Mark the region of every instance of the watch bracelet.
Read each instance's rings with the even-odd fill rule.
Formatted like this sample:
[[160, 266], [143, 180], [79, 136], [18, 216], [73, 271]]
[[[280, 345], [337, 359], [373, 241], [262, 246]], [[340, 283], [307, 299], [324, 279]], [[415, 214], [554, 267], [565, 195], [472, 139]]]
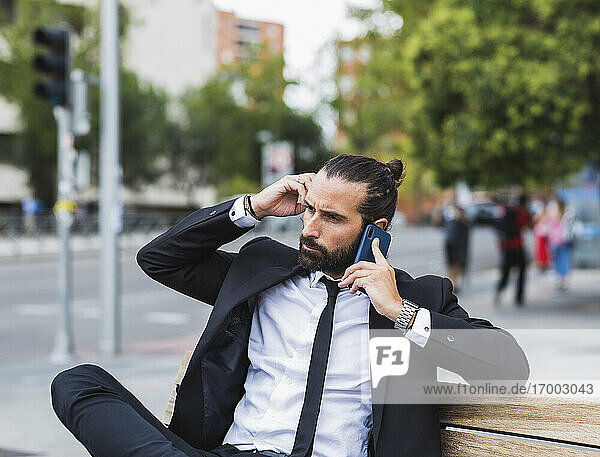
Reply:
[[394, 323], [394, 327], [401, 330], [408, 331], [410, 327], [411, 320], [414, 325], [414, 318], [420, 307], [414, 303], [408, 300], [403, 299], [403, 307], [400, 314], [396, 319]]

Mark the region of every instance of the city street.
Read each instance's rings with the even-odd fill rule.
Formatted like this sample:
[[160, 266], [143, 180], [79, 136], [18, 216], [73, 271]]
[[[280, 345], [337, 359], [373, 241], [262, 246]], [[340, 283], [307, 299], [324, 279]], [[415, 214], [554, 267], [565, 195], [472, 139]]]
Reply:
[[[0, 362], [47, 357], [53, 346], [59, 311], [56, 295], [57, 271], [55, 257], [0, 259], [0, 275], [3, 279], [0, 289], [0, 312], [5, 317], [0, 323]], [[170, 352], [179, 348], [177, 341], [183, 339], [191, 345], [204, 327], [210, 307], [165, 288], [146, 276], [135, 263], [135, 250], [126, 250], [122, 255], [123, 352]], [[95, 253], [74, 255], [73, 313], [76, 350], [81, 358], [94, 357], [96, 350], [96, 333], [100, 314], [97, 301], [98, 291], [98, 259]], [[393, 240], [389, 257], [391, 264], [407, 271], [414, 276], [430, 273], [443, 274], [444, 270], [442, 244], [443, 230], [430, 227], [413, 228], [394, 227]], [[494, 233], [488, 229], [476, 229], [473, 236], [472, 271], [488, 271], [496, 266], [498, 257]], [[292, 230], [272, 236], [291, 246], [297, 246], [298, 234]], [[247, 240], [263, 233], [256, 229], [225, 248], [235, 251]]]

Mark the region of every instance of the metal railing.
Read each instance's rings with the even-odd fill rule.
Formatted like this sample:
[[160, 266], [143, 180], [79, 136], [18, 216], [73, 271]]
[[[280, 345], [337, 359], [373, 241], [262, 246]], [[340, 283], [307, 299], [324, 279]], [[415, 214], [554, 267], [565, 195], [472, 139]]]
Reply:
[[[34, 215], [8, 214], [0, 215], [0, 238], [40, 237], [56, 234], [56, 218], [51, 212]], [[161, 231], [165, 230], [185, 216], [188, 211], [163, 213], [155, 212], [142, 213], [136, 212], [125, 212], [122, 217], [122, 228], [121, 233], [129, 233], [138, 232], [145, 233]], [[98, 233], [98, 213], [82, 214], [75, 213], [71, 230], [72, 234], [89, 235], [94, 235]]]

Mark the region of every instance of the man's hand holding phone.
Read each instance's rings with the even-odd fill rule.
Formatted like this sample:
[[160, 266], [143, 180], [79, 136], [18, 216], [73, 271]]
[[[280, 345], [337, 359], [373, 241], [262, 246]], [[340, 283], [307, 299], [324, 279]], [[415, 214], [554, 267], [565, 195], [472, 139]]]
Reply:
[[373, 254], [376, 262], [361, 261], [350, 266], [346, 270], [339, 284], [340, 287], [350, 286], [350, 293], [355, 293], [359, 288], [363, 288], [369, 297], [377, 312], [393, 321], [398, 317], [403, 306], [403, 302], [398, 292], [396, 284], [395, 272], [388, 262], [379, 248], [379, 239], [375, 238], [371, 244]]
[[303, 212], [306, 207], [304, 201], [309, 187], [316, 173], [306, 173], [297, 175], [288, 175], [270, 185], [257, 194], [251, 197], [252, 208], [259, 219], [269, 216], [276, 216], [283, 217], [297, 215]]

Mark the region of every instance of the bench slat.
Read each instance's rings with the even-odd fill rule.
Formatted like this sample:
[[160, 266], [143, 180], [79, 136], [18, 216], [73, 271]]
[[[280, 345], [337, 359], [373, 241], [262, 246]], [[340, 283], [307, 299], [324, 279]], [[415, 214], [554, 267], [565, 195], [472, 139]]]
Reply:
[[451, 430], [442, 430], [442, 457], [491, 457], [537, 456], [552, 457], [598, 457], [600, 453], [590, 450], [577, 449], [542, 443], [535, 443], [513, 439], [506, 439], [479, 435]]
[[174, 386], [172, 390], [166, 407], [164, 413], [163, 417], [162, 422], [165, 426], [169, 426], [174, 410], [174, 406], [177, 393], [176, 390], [176, 386], [181, 383], [182, 378], [183, 379], [192, 356], [192, 351], [185, 351], [184, 356], [180, 365], [175, 379]]
[[516, 398], [511, 398], [507, 404], [492, 404], [440, 405], [440, 422], [450, 425], [472, 427], [485, 430], [516, 433], [530, 436], [554, 439], [587, 445], [600, 446], [600, 404], [595, 402], [573, 399], [538, 396], [524, 396]]

